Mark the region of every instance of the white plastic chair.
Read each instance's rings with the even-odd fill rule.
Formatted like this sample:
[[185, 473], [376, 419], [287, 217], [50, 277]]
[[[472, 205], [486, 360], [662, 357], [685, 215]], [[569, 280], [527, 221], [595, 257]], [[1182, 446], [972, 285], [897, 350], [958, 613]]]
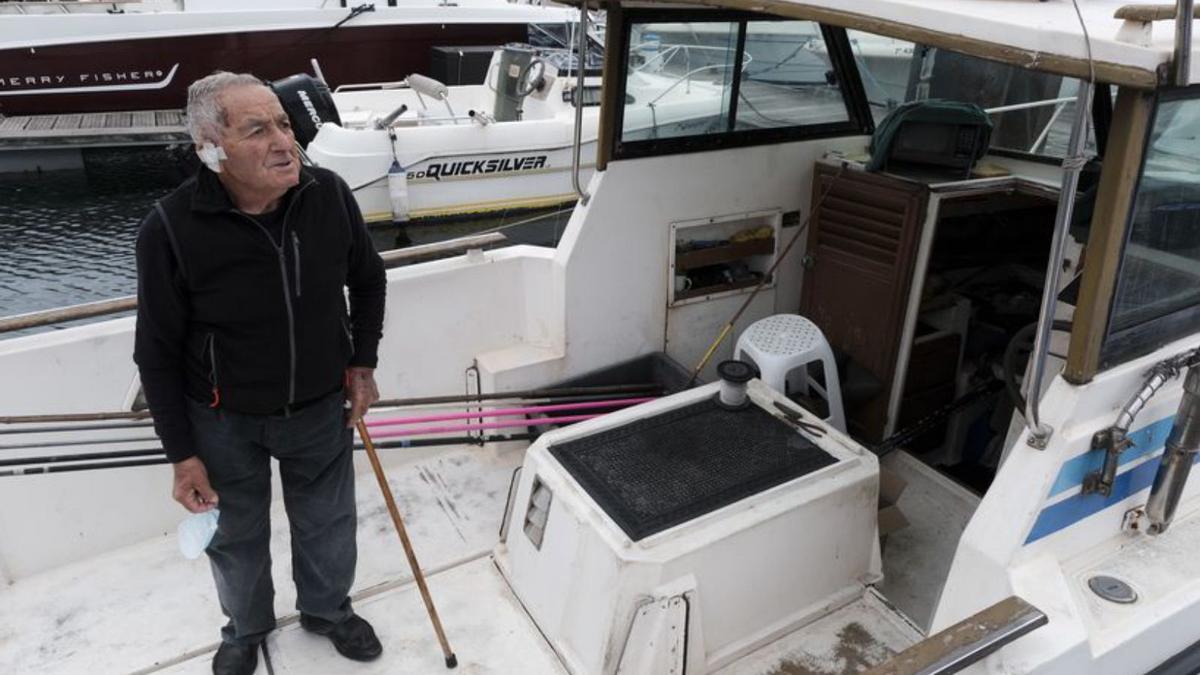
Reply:
[[[831, 347], [821, 331], [813, 322], [802, 316], [793, 314], [778, 314], [756, 321], [739, 336], [734, 351], [734, 359], [741, 359], [745, 355], [759, 368], [762, 382], [780, 392], [786, 394], [786, 383], [789, 375], [798, 369], [801, 393], [807, 393], [810, 386], [827, 401], [829, 413], [826, 422], [845, 433], [846, 427], [838, 373]], [[808, 364], [819, 361], [823, 369], [824, 388], [808, 377]]]

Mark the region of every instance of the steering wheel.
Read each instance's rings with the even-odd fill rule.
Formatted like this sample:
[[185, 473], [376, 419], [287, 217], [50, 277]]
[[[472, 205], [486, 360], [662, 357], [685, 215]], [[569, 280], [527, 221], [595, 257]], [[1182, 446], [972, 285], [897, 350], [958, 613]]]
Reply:
[[[1036, 330], [1039, 322], [1033, 322], [1018, 330], [1012, 337], [1003, 354], [1002, 361], [1002, 368], [1004, 384], [1009, 398], [1018, 411], [1024, 414], [1026, 407], [1026, 400], [1021, 391], [1024, 369], [1029, 357], [1033, 353]], [[1072, 327], [1072, 322], [1063, 320], [1054, 320], [1052, 324], [1052, 330], [1069, 332]]]
[[535, 91], [539, 91], [544, 85], [544, 75], [546, 67], [545, 63], [540, 59], [534, 58], [520, 71], [516, 88], [516, 92], [519, 96], [524, 97], [528, 96]]

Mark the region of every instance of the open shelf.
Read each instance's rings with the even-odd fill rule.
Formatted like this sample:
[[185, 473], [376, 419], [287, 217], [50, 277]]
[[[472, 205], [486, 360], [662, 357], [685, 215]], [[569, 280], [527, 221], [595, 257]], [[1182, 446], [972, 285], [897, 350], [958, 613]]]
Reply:
[[675, 266], [677, 273], [701, 267], [734, 261], [756, 255], [769, 255], [773, 253], [775, 245], [774, 238], [767, 238], [733, 243], [729, 243], [718, 246], [687, 251], [680, 251], [676, 253]]
[[[668, 285], [668, 306], [714, 301], [757, 285], [770, 269], [777, 253], [776, 246], [780, 237], [781, 213], [775, 210], [712, 217], [671, 224], [670, 253]], [[773, 286], [774, 279], [768, 279], [764, 286]]]
[[724, 292], [755, 287], [759, 282], [759, 278], [753, 278], [734, 282], [689, 289], [689, 290], [677, 292], [675, 296], [676, 301], [680, 301]]

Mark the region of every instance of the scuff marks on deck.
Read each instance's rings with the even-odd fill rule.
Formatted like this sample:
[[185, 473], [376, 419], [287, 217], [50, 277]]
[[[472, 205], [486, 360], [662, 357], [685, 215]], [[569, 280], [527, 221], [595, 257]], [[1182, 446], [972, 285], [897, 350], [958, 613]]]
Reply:
[[830, 655], [802, 655], [794, 659], [785, 659], [771, 675], [853, 675], [868, 669], [886, 660], [897, 652], [878, 640], [874, 635], [858, 622], [852, 622], [837, 631], [837, 642]]
[[839, 609], [795, 630], [787, 636], [720, 669], [715, 675], [851, 675], [865, 671], [920, 640], [922, 636], [912, 623], [869, 587], [861, 597]]

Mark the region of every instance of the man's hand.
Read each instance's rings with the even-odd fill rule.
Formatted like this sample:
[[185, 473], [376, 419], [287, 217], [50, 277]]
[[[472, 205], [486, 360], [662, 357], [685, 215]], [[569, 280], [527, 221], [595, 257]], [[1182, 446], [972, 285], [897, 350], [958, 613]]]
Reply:
[[180, 462], [173, 464], [174, 472], [173, 498], [192, 513], [200, 513], [208, 511], [217, 506], [218, 496], [209, 483], [206, 469], [202, 461], [194, 456]]
[[347, 428], [354, 428], [358, 422], [366, 413], [370, 405], [378, 401], [380, 397], [373, 373], [375, 369], [363, 367], [349, 367], [346, 372], [346, 396], [351, 405], [347, 415]]

